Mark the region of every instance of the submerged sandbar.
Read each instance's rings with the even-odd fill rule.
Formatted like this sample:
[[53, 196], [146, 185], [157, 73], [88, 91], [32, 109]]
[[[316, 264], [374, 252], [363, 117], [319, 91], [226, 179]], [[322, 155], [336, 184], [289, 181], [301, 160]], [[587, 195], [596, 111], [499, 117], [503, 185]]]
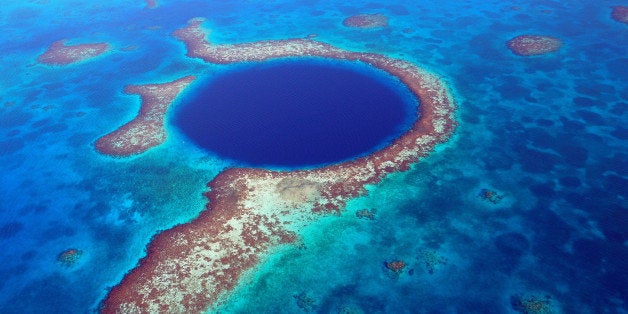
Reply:
[[284, 57], [312, 56], [362, 62], [383, 70], [400, 79], [419, 100], [418, 118], [409, 130], [385, 148], [367, 156], [347, 162], [311, 170], [283, 171], [243, 168], [232, 168], [221, 173], [208, 183], [209, 190], [206, 194], [209, 200], [205, 210], [194, 220], [157, 234], [148, 246], [147, 255], [110, 292], [102, 304], [102, 312], [201, 312], [214, 307], [233, 290], [243, 275], [252, 269], [278, 245], [295, 242], [302, 228], [322, 215], [338, 213], [349, 199], [365, 193], [365, 185], [376, 183], [391, 172], [407, 170], [411, 164], [429, 153], [437, 144], [445, 141], [451, 136], [456, 124], [454, 117], [455, 103], [442, 81], [411, 63], [377, 54], [346, 51], [324, 43], [306, 39], [295, 39], [264, 41], [243, 44], [215, 45], [206, 41], [206, 31], [201, 28], [202, 19], [194, 19], [185, 27], [174, 32], [174, 36], [185, 43], [188, 56], [219, 64], [260, 61]]

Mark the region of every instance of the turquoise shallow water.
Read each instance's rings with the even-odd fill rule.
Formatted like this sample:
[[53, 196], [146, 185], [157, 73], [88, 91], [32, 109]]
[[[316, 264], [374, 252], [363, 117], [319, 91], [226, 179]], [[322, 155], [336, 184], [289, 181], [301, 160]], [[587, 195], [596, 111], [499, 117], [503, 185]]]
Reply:
[[[168, 123], [169, 139], [162, 145], [134, 158], [116, 159], [97, 154], [94, 141], [132, 118], [140, 108], [138, 96], [122, 94], [124, 85], [162, 82], [193, 74], [208, 80], [226, 67], [186, 58], [184, 46], [169, 34], [195, 16], [205, 17], [214, 42], [227, 43], [317, 35], [316, 39], [350, 50], [379, 53], [413, 62], [441, 76], [451, 87], [458, 102], [458, 128], [453, 138], [407, 172], [392, 175], [369, 189], [369, 194], [351, 201], [339, 217], [326, 217], [305, 229], [302, 246], [282, 247], [261, 264], [220, 308], [222, 312], [237, 312], [492, 313], [525, 313], [524, 303], [533, 299], [559, 313], [626, 313], [628, 241], [626, 130], [628, 101], [628, 26], [610, 19], [611, 5], [627, 5], [618, 1], [442, 1], [418, 4], [413, 1], [353, 1], [349, 4], [330, 1], [219, 2], [162, 0], [157, 8], [147, 9], [141, 0], [94, 3], [85, 1], [15, 2], [0, 7], [3, 32], [0, 36], [0, 199], [0, 274], [0, 313], [45, 312], [94, 312], [108, 291], [144, 254], [145, 245], [155, 233], [194, 218], [204, 207], [205, 184], [233, 163], [196, 148]], [[107, 41], [114, 48], [106, 54], [74, 66], [50, 67], [35, 63], [51, 42], [66, 38], [72, 43]], [[557, 53], [527, 58], [514, 55], [504, 46], [507, 40], [526, 32], [554, 36], [565, 43]], [[342, 19], [357, 13], [380, 13], [389, 16], [389, 27], [370, 31], [343, 27]], [[67, 268], [57, 261], [58, 254], [72, 247], [84, 252], [77, 263]], [[407, 265], [399, 274], [391, 273], [384, 263], [402, 260]], [[356, 217], [357, 210], [375, 209], [374, 220]]]

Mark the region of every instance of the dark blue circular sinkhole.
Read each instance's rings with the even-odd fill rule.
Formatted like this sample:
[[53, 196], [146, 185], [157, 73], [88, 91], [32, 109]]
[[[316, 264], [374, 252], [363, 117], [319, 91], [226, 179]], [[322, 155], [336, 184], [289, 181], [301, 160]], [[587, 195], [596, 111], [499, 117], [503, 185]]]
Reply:
[[363, 63], [312, 58], [296, 58], [239, 65], [210, 79], [207, 83], [191, 92], [174, 112], [173, 123], [178, 128], [197, 145], [224, 158], [232, 159], [249, 166], [297, 168], [317, 166], [345, 161], [366, 155], [386, 146], [409, 129], [416, 119], [418, 101], [408, 89], [397, 78]]

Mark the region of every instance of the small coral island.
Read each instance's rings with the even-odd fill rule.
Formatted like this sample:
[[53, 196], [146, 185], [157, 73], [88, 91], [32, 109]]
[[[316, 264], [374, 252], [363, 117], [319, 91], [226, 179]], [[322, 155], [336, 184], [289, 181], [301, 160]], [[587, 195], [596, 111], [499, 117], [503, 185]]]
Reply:
[[42, 64], [51, 65], [67, 65], [90, 59], [100, 55], [109, 50], [109, 44], [105, 43], [92, 43], [72, 45], [66, 45], [67, 40], [60, 40], [51, 44], [45, 52], [38, 57], [37, 61]]
[[521, 56], [529, 56], [546, 54], [552, 52], [559, 50], [562, 44], [562, 42], [557, 38], [548, 36], [532, 35], [520, 35], [508, 41], [507, 46], [514, 54]]

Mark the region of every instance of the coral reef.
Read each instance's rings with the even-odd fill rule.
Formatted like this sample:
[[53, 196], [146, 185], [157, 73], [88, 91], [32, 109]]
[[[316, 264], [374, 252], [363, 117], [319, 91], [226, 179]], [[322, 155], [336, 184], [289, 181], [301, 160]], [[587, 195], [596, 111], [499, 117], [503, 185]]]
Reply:
[[388, 146], [370, 155], [346, 162], [314, 169], [285, 171], [245, 168], [230, 168], [217, 175], [208, 185], [209, 191], [205, 194], [209, 200], [205, 210], [193, 221], [173, 227], [154, 236], [147, 248], [147, 255], [109, 293], [101, 305], [103, 313], [133, 312], [202, 312], [213, 308], [235, 288], [244, 273], [252, 269], [275, 248], [281, 245], [294, 243], [305, 226], [325, 215], [338, 214], [350, 199], [366, 193], [365, 185], [378, 183], [388, 174], [409, 169], [410, 165], [431, 152], [436, 145], [449, 139], [456, 125], [454, 100], [443, 82], [435, 76], [404, 60], [390, 58], [379, 54], [351, 52], [320, 42], [307, 39], [272, 40], [249, 43], [216, 45], [205, 40], [206, 32], [200, 26], [203, 19], [194, 19], [185, 27], [174, 32], [174, 36], [186, 44], [188, 57], [200, 58], [214, 64], [228, 64], [236, 62], [259, 62], [275, 58], [307, 56], [361, 62], [380, 69], [399, 79], [420, 101], [416, 120], [411, 129], [396, 139]]
[[139, 114], [132, 120], [110, 133], [103, 136], [97, 140], [95, 146], [100, 153], [112, 156], [120, 157], [124, 157], [141, 153], [164, 142], [166, 138], [166, 133], [164, 129], [164, 117], [167, 110], [174, 100], [196, 77], [191, 76], [187, 76], [171, 82], [159, 84], [133, 85], [126, 86], [125, 91], [128, 94], [136, 94], [140, 95], [142, 102]]
[[82, 256], [84, 252], [80, 250], [75, 248], [70, 248], [58, 254], [57, 259], [57, 260], [62, 266], [67, 267], [71, 267], [77, 264]]
[[67, 65], [90, 59], [102, 54], [109, 50], [109, 44], [105, 43], [95, 43], [71, 45], [66, 45], [67, 40], [58, 40], [60, 41], [53, 42], [44, 53], [36, 59], [40, 63], [50, 65]]
[[146, 8], [151, 9], [155, 8], [159, 5], [158, 4], [157, 0], [145, 0], [146, 4]]
[[555, 309], [552, 303], [551, 297], [548, 295], [543, 296], [538, 294], [526, 294], [521, 296], [517, 295], [511, 297], [511, 304], [513, 309], [521, 313], [528, 314], [545, 314], [556, 313]]
[[356, 305], [352, 304], [348, 304], [350, 305], [345, 305], [338, 308], [337, 311], [338, 314], [361, 314], [366, 313]]
[[293, 296], [295, 299], [298, 307], [302, 309], [307, 312], [313, 311], [316, 305], [315, 300], [307, 295], [307, 294], [303, 292]]
[[362, 219], [374, 220], [375, 219], [376, 209], [362, 209], [357, 211], [356, 212], [356, 217]]
[[393, 260], [395, 261], [387, 262], [385, 264], [386, 268], [391, 271], [397, 274], [400, 274], [406, 266], [405, 262], [402, 260]]
[[616, 21], [622, 23], [628, 24], [628, 6], [614, 6], [612, 10], [611, 17]]
[[562, 42], [557, 38], [548, 36], [534, 35], [521, 35], [512, 39], [507, 42], [507, 47], [514, 53], [521, 56], [529, 56], [546, 54], [552, 52], [559, 50], [562, 44]]
[[347, 18], [343, 21], [343, 25], [347, 27], [360, 28], [377, 28], [384, 27], [388, 26], [388, 19], [386, 15], [380, 14], [357, 14], [359, 15], [354, 15]]
[[426, 269], [429, 274], [433, 274], [437, 268], [441, 265], [447, 265], [447, 259], [440, 255], [434, 250], [424, 250], [420, 252], [419, 257], [420, 261], [422, 262]]
[[478, 195], [481, 199], [491, 203], [493, 204], [497, 204], [502, 200], [504, 196], [497, 193], [496, 191], [484, 188], [482, 188], [479, 193]]

